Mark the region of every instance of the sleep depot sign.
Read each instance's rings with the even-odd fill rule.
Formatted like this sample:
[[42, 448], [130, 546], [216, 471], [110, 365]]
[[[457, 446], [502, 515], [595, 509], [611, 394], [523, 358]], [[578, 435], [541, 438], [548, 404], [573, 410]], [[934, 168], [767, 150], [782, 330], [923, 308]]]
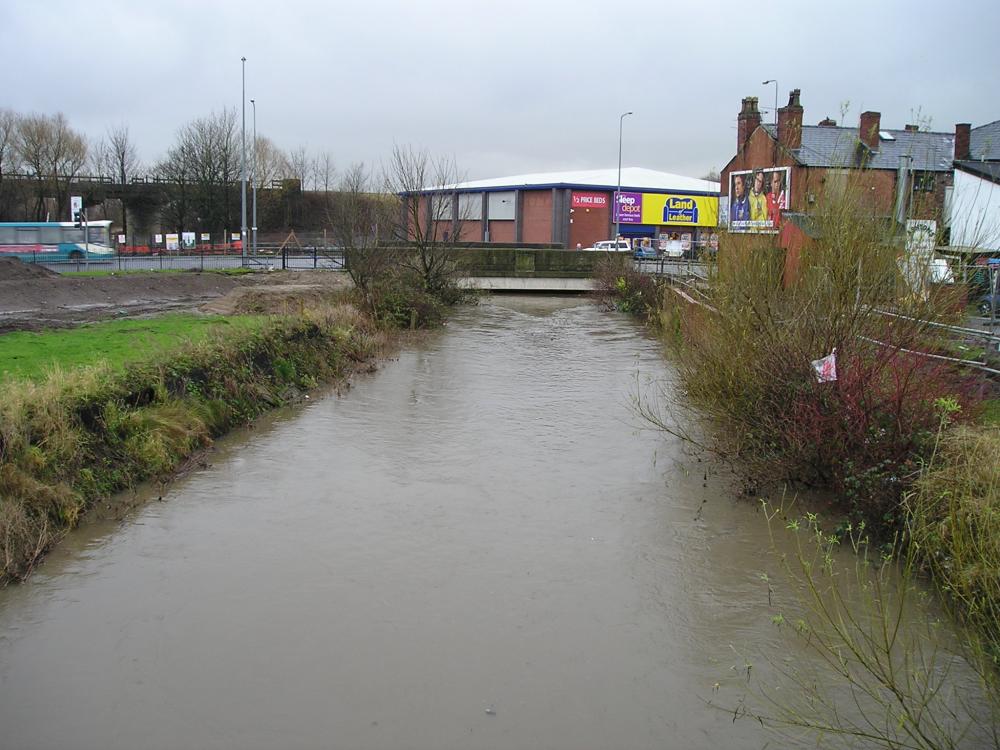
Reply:
[[718, 222], [718, 198], [714, 196], [697, 196], [672, 194], [623, 192], [617, 195], [613, 221], [623, 224], [663, 225], [678, 226], [716, 226]]

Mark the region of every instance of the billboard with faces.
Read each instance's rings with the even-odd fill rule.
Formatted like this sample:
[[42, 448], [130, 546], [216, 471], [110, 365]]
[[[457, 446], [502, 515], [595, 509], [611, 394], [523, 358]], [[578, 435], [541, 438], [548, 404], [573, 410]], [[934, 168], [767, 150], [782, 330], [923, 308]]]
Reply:
[[789, 207], [791, 167], [773, 167], [769, 168], [737, 171], [731, 172], [729, 176], [729, 193], [727, 197], [728, 219], [729, 232], [777, 233], [780, 229], [783, 212]]

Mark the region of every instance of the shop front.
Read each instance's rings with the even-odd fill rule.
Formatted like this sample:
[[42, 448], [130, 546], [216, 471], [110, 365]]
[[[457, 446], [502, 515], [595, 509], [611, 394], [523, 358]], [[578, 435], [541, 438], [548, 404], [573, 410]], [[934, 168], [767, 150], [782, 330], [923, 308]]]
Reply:
[[656, 193], [623, 192], [618, 194], [614, 207], [614, 220], [619, 225], [622, 236], [633, 239], [633, 244], [643, 238], [649, 238], [663, 250], [669, 242], [673, 248], [679, 246], [687, 254], [693, 254], [698, 250], [711, 248], [717, 242], [718, 200], [715, 196]]

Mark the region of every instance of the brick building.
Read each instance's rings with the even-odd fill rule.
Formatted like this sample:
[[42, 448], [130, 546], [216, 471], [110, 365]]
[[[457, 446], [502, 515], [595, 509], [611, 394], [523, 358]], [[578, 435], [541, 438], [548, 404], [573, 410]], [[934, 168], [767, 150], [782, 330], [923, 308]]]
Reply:
[[618, 180], [618, 169], [535, 174], [465, 182], [427, 191], [420, 196], [403, 196], [408, 200], [420, 199], [425, 217], [435, 219], [435, 233], [438, 238], [456, 237], [469, 242], [521, 243], [552, 243], [568, 248], [589, 247], [595, 242], [613, 237], [617, 218], [622, 236], [634, 239], [678, 235], [678, 239], [692, 243], [704, 242], [717, 230], [719, 183], [641, 168], [622, 168], [618, 217], [613, 209]]
[[963, 124], [956, 126], [954, 187], [948, 218], [951, 250], [966, 253], [997, 255], [1000, 251], [1000, 120], [976, 128]]
[[[720, 209], [722, 220], [732, 231], [781, 233], [781, 246], [792, 247], [806, 240], [799, 234], [807, 222], [797, 220], [811, 212], [825, 197], [850, 185], [868, 195], [875, 214], [900, 219], [934, 219], [944, 226], [946, 203], [953, 181], [953, 162], [956, 137], [963, 127], [968, 140], [968, 126], [957, 126], [956, 132], [928, 132], [910, 124], [899, 130], [882, 127], [880, 112], [864, 111], [857, 127], [843, 127], [826, 117], [816, 125], [805, 125], [799, 89], [791, 90], [788, 103], [778, 110], [776, 124], [762, 124], [756, 96], [744, 98], [738, 120], [736, 153], [722, 171]], [[781, 189], [780, 204], [759, 194], [762, 176], [765, 190], [770, 196], [772, 182]], [[762, 213], [766, 204], [771, 210]]]

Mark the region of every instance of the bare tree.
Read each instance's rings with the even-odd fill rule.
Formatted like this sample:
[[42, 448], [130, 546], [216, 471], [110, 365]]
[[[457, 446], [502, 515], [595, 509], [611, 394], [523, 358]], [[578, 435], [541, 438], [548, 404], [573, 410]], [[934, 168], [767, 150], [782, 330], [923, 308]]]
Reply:
[[425, 151], [415, 150], [411, 147], [396, 145], [383, 174], [386, 192], [398, 195], [402, 202], [402, 208], [394, 228], [395, 238], [413, 249], [401, 262], [419, 275], [425, 291], [437, 296], [446, 295], [449, 289], [455, 289], [459, 268], [456, 244], [459, 240], [462, 219], [456, 210], [457, 195], [453, 188], [460, 180], [459, 170], [453, 158], [443, 157], [432, 157]]
[[291, 171], [287, 157], [283, 151], [279, 148], [268, 138], [264, 136], [257, 136], [253, 157], [255, 161], [253, 171], [254, 182], [260, 190], [270, 187], [273, 181], [283, 179], [289, 175]]
[[111, 176], [119, 186], [121, 197], [123, 233], [128, 234], [128, 214], [126, 197], [130, 181], [141, 169], [141, 164], [135, 144], [131, 139], [128, 126], [124, 123], [109, 129], [94, 151], [93, 157], [97, 173], [102, 176]]
[[194, 222], [199, 228], [228, 229], [235, 226], [236, 184], [241, 174], [240, 146], [237, 134], [235, 109], [228, 109], [193, 121], [181, 128], [177, 136], [177, 142], [157, 169], [159, 175], [169, 180], [177, 180], [174, 196], [175, 209], [173, 213], [181, 224]]
[[188, 153], [188, 145], [179, 137], [178, 142], [154, 168], [153, 173], [165, 183], [164, 189], [166, 197], [161, 216], [163, 223], [179, 231], [183, 231], [192, 223], [194, 208], [194, 194], [193, 175], [190, 170], [194, 157]]
[[323, 192], [323, 204], [326, 212], [329, 213], [331, 209], [330, 197], [330, 193], [336, 174], [336, 169], [332, 155], [327, 150], [321, 154], [316, 156], [313, 162], [312, 168], [316, 190]]
[[390, 228], [399, 211], [398, 198], [374, 191], [370, 174], [361, 162], [350, 166], [341, 178], [333, 204], [327, 213], [327, 219], [333, 229], [335, 241], [344, 251], [347, 270], [365, 305], [372, 314], [377, 314], [377, 298], [379, 282], [384, 280], [391, 269], [393, 257], [390, 251], [379, 243], [380, 234]]
[[8, 218], [9, 208], [11, 201], [9, 194], [11, 190], [10, 180], [5, 180], [5, 176], [18, 171], [20, 167], [20, 157], [16, 147], [18, 116], [14, 111], [7, 109], [0, 109], [0, 219]]
[[68, 205], [69, 186], [87, 161], [88, 148], [85, 138], [71, 129], [64, 115], [60, 113], [53, 116], [31, 115], [19, 118], [17, 126], [16, 149], [25, 166], [35, 178], [36, 190], [35, 216], [40, 220], [45, 218], [45, 200], [48, 194], [54, 196], [56, 203], [56, 212], [61, 213]]
[[307, 190], [313, 175], [313, 163], [306, 147], [301, 146], [288, 153], [289, 169], [292, 177], [299, 180], [301, 190]]

